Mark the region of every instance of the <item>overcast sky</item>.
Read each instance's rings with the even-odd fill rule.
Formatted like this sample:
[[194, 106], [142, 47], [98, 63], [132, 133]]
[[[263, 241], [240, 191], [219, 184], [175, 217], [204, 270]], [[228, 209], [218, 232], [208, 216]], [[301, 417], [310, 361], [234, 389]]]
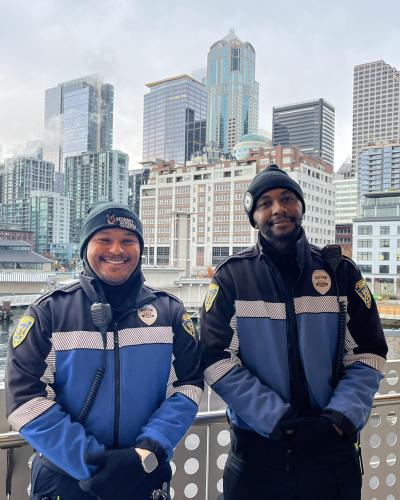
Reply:
[[260, 129], [272, 130], [272, 106], [323, 97], [336, 107], [335, 166], [339, 166], [351, 152], [352, 82], [354, 65], [381, 59], [400, 70], [400, 1], [344, 0], [329, 1], [317, 0], [240, 0], [0, 0], [0, 159], [28, 141], [43, 138], [44, 90], [65, 81], [94, 73], [102, 74], [106, 82], [115, 86], [114, 129], [114, 147], [130, 154], [130, 168], [134, 168], [141, 159], [143, 95], [146, 91], [145, 83], [184, 73], [199, 75], [205, 71], [209, 47], [233, 28], [241, 40], [251, 42], [256, 52], [256, 78], [260, 85]]

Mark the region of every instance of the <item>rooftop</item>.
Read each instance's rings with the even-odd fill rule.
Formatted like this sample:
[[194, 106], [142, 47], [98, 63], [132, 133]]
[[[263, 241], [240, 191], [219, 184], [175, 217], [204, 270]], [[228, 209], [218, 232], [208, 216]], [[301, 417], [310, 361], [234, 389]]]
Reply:
[[170, 82], [184, 79], [188, 79], [196, 83], [203, 85], [203, 84], [191, 76], [187, 74], [181, 74], [176, 76], [152, 82], [151, 82], [144, 84], [149, 88], [151, 88]]

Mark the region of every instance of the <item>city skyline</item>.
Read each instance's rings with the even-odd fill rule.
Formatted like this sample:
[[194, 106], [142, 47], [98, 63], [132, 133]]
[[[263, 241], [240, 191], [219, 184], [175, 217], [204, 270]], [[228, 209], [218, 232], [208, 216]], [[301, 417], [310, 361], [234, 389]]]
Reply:
[[[215, 5], [207, 1], [201, 6], [191, 6], [179, 0], [168, 6], [155, 0], [156, 19], [145, 5], [135, 2], [101, 0], [53, 6], [49, 1], [40, 0], [33, 5], [18, 1], [0, 6], [0, 15], [7, 20], [0, 36], [2, 71], [0, 82], [0, 106], [3, 118], [0, 122], [0, 156], [5, 156], [28, 141], [43, 138], [44, 90], [62, 82], [93, 73], [99, 74], [115, 87], [115, 119], [114, 148], [130, 154], [130, 167], [137, 167], [142, 155], [142, 107], [145, 83], [188, 72], [198, 79], [205, 75], [208, 49], [214, 41], [222, 38], [232, 27], [241, 39], [250, 41], [256, 52], [256, 79], [260, 85], [260, 129], [272, 130], [272, 107], [322, 97], [336, 107], [335, 169], [351, 154], [352, 93], [353, 69], [355, 65], [382, 59], [394, 67], [400, 67], [400, 59], [396, 51], [400, 37], [395, 20], [400, 8], [395, 2], [385, 2], [384, 11], [390, 15], [376, 16], [376, 8], [371, 1], [348, 4], [341, 0], [333, 6], [326, 6], [314, 1], [305, 2], [300, 12], [295, 1], [288, 1], [286, 10], [297, 15], [282, 17], [281, 6], [252, 1], [245, 4], [222, 1]], [[244, 14], [257, 11], [257, 16]], [[14, 40], [18, 32], [18, 45]]]

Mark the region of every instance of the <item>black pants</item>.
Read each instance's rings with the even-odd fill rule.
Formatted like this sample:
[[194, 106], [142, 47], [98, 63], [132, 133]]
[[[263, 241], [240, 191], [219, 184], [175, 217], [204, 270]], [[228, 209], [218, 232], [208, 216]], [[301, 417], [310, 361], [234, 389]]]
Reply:
[[339, 436], [335, 442], [321, 443], [321, 448], [318, 453], [310, 454], [306, 449], [303, 454], [291, 452], [286, 442], [269, 440], [254, 433], [235, 429], [232, 433], [232, 447], [224, 470], [224, 500], [361, 500], [361, 476], [358, 456], [354, 444]]
[[[47, 460], [36, 455], [33, 461], [32, 467], [31, 484], [31, 489], [30, 500], [95, 500], [96, 497], [81, 490], [79, 485], [79, 481], [67, 474], [48, 462]], [[113, 500], [149, 500], [146, 494], [146, 498], [140, 495], [134, 498], [130, 498], [126, 496], [123, 491], [116, 491]]]

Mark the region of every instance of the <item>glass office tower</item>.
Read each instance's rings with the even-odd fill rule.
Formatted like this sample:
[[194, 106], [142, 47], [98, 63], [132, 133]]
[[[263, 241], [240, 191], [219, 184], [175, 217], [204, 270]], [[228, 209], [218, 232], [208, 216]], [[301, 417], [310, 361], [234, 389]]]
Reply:
[[255, 51], [251, 44], [247, 42], [243, 43], [236, 35], [233, 30], [228, 35], [211, 46], [208, 56], [207, 73], [207, 97], [208, 101], [207, 124], [207, 144], [211, 146], [218, 146], [224, 154], [232, 153], [234, 147], [244, 135], [251, 133], [258, 133], [259, 84], [255, 80]]
[[150, 91], [144, 97], [143, 136], [143, 162], [150, 162], [160, 159], [168, 161], [173, 160], [182, 164], [190, 160], [193, 154], [200, 153], [205, 145], [206, 121], [206, 109], [207, 103], [205, 86], [188, 75], [180, 75], [175, 77], [146, 84]]
[[324, 99], [321, 98], [314, 100], [281, 106], [273, 107], [273, 129], [272, 136], [273, 146], [281, 145], [284, 146], [296, 146], [304, 153], [319, 159], [323, 159], [333, 165], [334, 161], [335, 115], [335, 108]]
[[57, 172], [64, 172], [65, 157], [78, 155], [84, 152], [97, 152], [111, 150], [113, 145], [113, 112], [114, 90], [112, 85], [104, 83], [94, 75], [59, 84], [57, 87], [45, 90], [45, 127], [44, 158], [55, 164]]

